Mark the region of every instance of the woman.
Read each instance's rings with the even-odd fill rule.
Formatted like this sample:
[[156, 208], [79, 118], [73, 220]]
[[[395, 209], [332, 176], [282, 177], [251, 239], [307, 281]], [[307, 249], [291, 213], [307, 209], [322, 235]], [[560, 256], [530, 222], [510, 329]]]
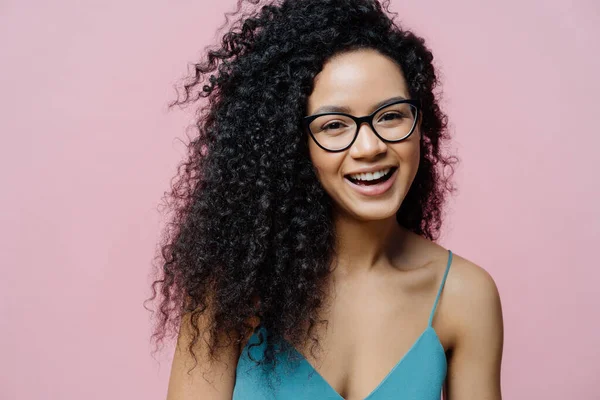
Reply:
[[163, 295], [155, 337], [160, 342], [172, 327], [178, 334], [167, 399], [439, 399], [444, 386], [446, 399], [500, 399], [500, 370], [503, 336], [501, 308], [496, 284], [483, 269], [435, 243], [441, 227], [443, 201], [452, 187], [447, 172], [455, 161], [440, 151], [448, 136], [445, 117], [433, 92], [437, 84], [431, 53], [420, 38], [391, 21], [386, 7], [373, 0], [287, 0], [244, 14], [204, 63], [199, 63], [178, 104], [192, 103], [200, 97], [208, 98], [196, 123], [200, 134], [189, 144], [189, 158], [184, 162], [170, 196], [174, 214], [162, 248], [162, 274], [153, 285]]

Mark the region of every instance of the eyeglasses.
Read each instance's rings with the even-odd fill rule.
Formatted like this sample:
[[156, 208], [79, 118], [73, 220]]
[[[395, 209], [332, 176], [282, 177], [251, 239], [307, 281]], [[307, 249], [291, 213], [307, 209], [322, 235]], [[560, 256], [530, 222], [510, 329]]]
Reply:
[[401, 100], [382, 106], [369, 115], [362, 117], [357, 117], [344, 113], [336, 112], [319, 114], [303, 117], [304, 126], [308, 131], [318, 146], [327, 151], [334, 152], [340, 152], [350, 148], [358, 136], [359, 129], [362, 123], [367, 122], [378, 138], [385, 142], [395, 143], [407, 139], [413, 132], [418, 121], [419, 101], [412, 100]]

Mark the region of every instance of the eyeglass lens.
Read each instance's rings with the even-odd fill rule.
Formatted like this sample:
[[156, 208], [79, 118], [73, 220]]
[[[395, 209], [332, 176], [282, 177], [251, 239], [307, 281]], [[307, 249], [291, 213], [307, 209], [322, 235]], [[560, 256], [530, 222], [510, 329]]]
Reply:
[[[357, 126], [354, 120], [345, 115], [327, 114], [318, 117], [310, 123], [309, 128], [316, 141], [322, 146], [331, 150], [337, 150], [347, 147], [352, 141], [357, 131]], [[413, 105], [406, 103], [397, 103], [388, 106], [377, 112], [373, 119], [373, 126], [378, 134], [386, 140], [394, 141], [402, 139], [409, 135], [414, 128], [417, 110]]]

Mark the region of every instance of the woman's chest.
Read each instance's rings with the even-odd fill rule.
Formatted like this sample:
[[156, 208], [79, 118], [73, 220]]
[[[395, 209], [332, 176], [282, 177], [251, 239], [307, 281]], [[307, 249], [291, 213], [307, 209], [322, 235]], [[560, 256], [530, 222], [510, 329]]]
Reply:
[[328, 322], [315, 326], [314, 333], [318, 341], [318, 347], [311, 347], [312, 341], [296, 349], [316, 373], [337, 393], [348, 399], [363, 399], [382, 383], [421, 337], [426, 329], [429, 306], [417, 296], [401, 295], [387, 296], [385, 290], [369, 290], [363, 287], [363, 290], [339, 291], [320, 315], [320, 319]]

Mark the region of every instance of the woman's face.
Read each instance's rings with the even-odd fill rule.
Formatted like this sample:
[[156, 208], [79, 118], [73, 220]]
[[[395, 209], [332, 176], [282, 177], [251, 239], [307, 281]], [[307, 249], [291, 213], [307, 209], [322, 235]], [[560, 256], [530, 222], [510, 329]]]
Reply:
[[[361, 124], [357, 138], [351, 147], [341, 152], [329, 152], [319, 147], [309, 135], [309, 151], [311, 160], [316, 169], [320, 182], [335, 204], [336, 210], [362, 221], [385, 219], [395, 215], [408, 191], [417, 171], [420, 157], [420, 133], [418, 124], [411, 136], [401, 142], [387, 143], [378, 138], [368, 124]], [[308, 99], [307, 110], [308, 115], [326, 112], [339, 111], [359, 117], [371, 114], [385, 100], [401, 97], [409, 100], [409, 93], [402, 72], [396, 63], [375, 50], [362, 49], [336, 55], [325, 64], [321, 72], [315, 77], [314, 90]], [[391, 168], [391, 176], [387, 180], [374, 185], [357, 178], [355, 174], [366, 170], [374, 172]], [[361, 177], [374, 179], [380, 175]]]

